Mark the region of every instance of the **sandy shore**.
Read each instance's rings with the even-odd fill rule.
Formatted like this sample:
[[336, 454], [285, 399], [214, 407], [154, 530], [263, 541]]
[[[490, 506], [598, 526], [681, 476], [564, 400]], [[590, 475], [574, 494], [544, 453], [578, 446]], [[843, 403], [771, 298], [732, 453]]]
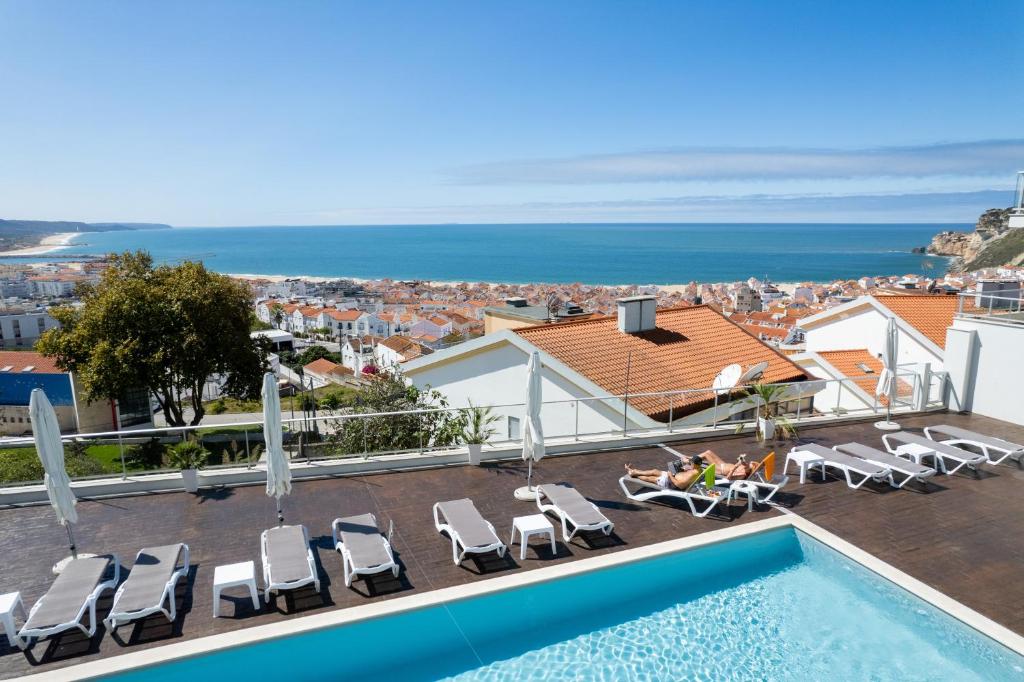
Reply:
[[0, 252], [0, 256], [17, 256], [40, 255], [53, 252], [72, 243], [75, 237], [80, 234], [76, 232], [49, 235], [43, 238], [37, 246], [23, 248]]

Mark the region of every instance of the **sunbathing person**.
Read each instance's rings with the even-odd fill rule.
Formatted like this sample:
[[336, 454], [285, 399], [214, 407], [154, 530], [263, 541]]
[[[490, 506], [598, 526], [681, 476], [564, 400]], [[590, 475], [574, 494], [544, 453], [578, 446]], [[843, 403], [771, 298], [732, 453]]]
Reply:
[[727, 463], [711, 450], [707, 450], [700, 455], [694, 456], [684, 463], [680, 471], [674, 473], [657, 469], [645, 470], [634, 469], [630, 463], [625, 464], [626, 474], [633, 478], [658, 485], [664, 488], [674, 487], [680, 490], [687, 490], [693, 482], [702, 475], [704, 468], [709, 464], [714, 464], [718, 473], [730, 480], [742, 480], [748, 478], [757, 466], [758, 462], [750, 463], [746, 462], [745, 455], [741, 455], [736, 463]]

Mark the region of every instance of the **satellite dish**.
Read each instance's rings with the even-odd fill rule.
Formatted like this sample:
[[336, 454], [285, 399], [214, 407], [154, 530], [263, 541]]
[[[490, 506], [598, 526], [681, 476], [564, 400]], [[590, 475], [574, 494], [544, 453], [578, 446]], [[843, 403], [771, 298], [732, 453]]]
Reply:
[[742, 367], [738, 364], [731, 364], [723, 369], [715, 378], [713, 384], [712, 389], [718, 392], [726, 392], [734, 387], [742, 374]]
[[747, 384], [760, 378], [770, 363], [764, 361], [751, 366], [739, 377], [737, 384]]
[[794, 383], [787, 386], [781, 398], [783, 400], [790, 400], [799, 399], [815, 395], [826, 388], [826, 382], [822, 380], [810, 380], [808, 381]]

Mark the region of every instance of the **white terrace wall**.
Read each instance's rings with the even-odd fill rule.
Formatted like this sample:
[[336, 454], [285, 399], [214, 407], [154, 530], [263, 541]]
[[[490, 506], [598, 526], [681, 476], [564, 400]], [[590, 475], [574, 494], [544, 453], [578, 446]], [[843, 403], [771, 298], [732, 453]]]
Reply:
[[990, 318], [956, 318], [947, 332], [946, 368], [950, 375], [951, 392], [950, 407], [1018, 424], [1024, 425], [1024, 398], [1021, 391], [1024, 383], [1024, 325]]

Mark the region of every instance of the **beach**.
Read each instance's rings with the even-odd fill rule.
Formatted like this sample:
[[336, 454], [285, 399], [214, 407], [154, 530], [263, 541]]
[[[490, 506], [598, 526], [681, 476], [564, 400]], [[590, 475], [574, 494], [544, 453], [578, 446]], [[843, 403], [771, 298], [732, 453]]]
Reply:
[[0, 257], [5, 256], [25, 256], [49, 254], [71, 244], [76, 236], [80, 234], [76, 232], [47, 235], [42, 238], [38, 245], [5, 251], [0, 252]]

